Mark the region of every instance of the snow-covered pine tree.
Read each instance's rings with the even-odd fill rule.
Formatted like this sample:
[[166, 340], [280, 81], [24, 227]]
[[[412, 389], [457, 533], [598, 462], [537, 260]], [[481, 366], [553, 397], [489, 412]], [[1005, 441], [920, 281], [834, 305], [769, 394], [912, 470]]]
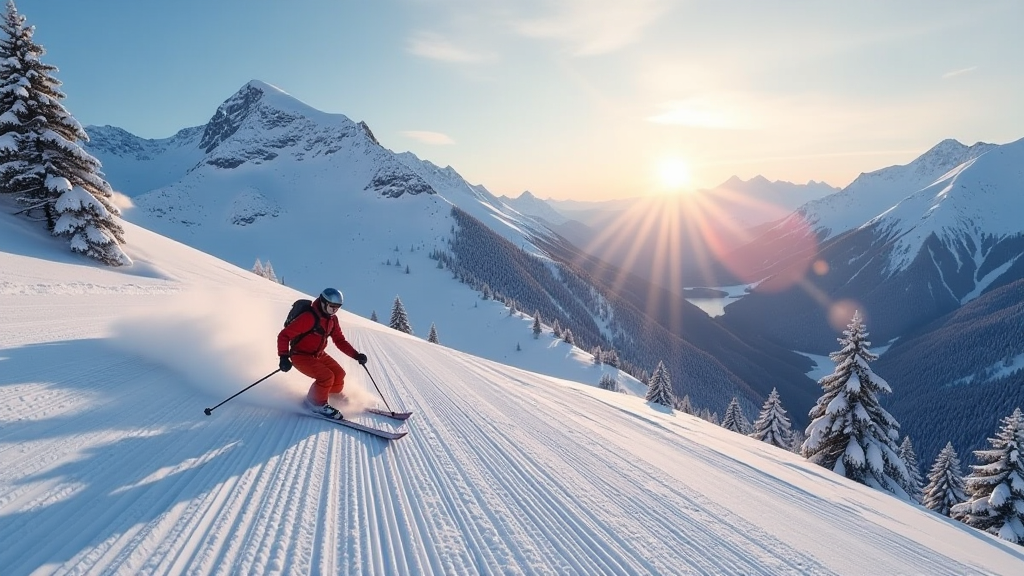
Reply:
[[727, 407], [721, 426], [727, 429], [745, 435], [751, 433], [751, 427], [749, 422], [745, 416], [739, 403], [738, 398], [734, 396]]
[[680, 399], [676, 401], [676, 405], [675, 408], [680, 411], [687, 414], [691, 414], [691, 415], [696, 413], [695, 409], [687, 393]]
[[824, 392], [809, 413], [811, 421], [806, 430], [806, 438], [802, 446], [802, 455], [810, 461], [851, 479], [874, 488], [888, 491], [903, 499], [910, 499], [903, 487], [907, 482], [907, 470], [898, 453], [899, 423], [879, 404], [877, 393], [892, 393], [889, 385], [872, 371], [868, 364], [878, 358], [869, 350], [870, 342], [866, 340], [867, 333], [858, 310], [839, 341], [843, 348], [829, 355], [836, 365], [833, 373], [818, 380]]
[[911, 439], [908, 435], [900, 445], [899, 454], [904, 463], [907, 470], [907, 484], [903, 487], [912, 500], [917, 503], [922, 503], [923, 495], [922, 489], [924, 485]]
[[560, 338], [562, 333], [562, 329], [556, 317], [552, 323], [552, 333], [555, 337]]
[[968, 500], [952, 508], [951, 515], [973, 527], [995, 535], [1005, 540], [1018, 544], [1024, 544], [1024, 416], [1018, 407], [1011, 415], [1003, 419], [1001, 429], [995, 438], [989, 438], [991, 449], [974, 451], [978, 464], [972, 466], [972, 472], [965, 478]]
[[264, 272], [263, 276], [269, 280], [274, 282], [278, 282], [278, 279], [272, 265], [269, 259], [265, 264], [264, 268]]
[[706, 413], [702, 414], [702, 418], [711, 423], [715, 425], [720, 425], [720, 420], [717, 412], [712, 412], [706, 408], [704, 412]]
[[592, 357], [593, 355], [593, 360], [595, 365], [602, 365], [601, 355], [602, 357], [602, 350], [599, 346], [595, 346], [591, 351]]
[[439, 342], [435, 324], [432, 322], [430, 326], [429, 332], [427, 340], [428, 342], [437, 344]]
[[607, 365], [614, 368], [620, 368], [620, 361], [617, 353], [615, 349], [610, 349], [605, 351], [602, 356], [602, 361]]
[[752, 437], [780, 448], [791, 450], [793, 441], [793, 433], [790, 420], [786, 411], [783, 407], [777, 389], [773, 388], [753, 426]]
[[110, 202], [114, 191], [101, 176], [99, 160], [85, 152], [78, 142], [89, 140], [81, 124], [59, 102], [66, 97], [59, 89], [62, 83], [52, 75], [58, 69], [41, 61], [46, 49], [33, 41], [34, 27], [25, 25], [25, 17], [18, 13], [13, 0], [9, 0], [0, 28], [7, 37], [0, 40], [0, 192], [14, 195], [17, 202], [26, 206], [25, 214], [41, 209], [46, 217], [48, 228], [53, 235], [68, 239], [72, 250], [111, 266], [131, 265], [131, 260], [120, 246], [125, 243], [123, 228], [117, 220], [121, 212]]
[[264, 268], [262, 263], [259, 258], [256, 258], [255, 263], [251, 270], [255, 274], [259, 276], [264, 277]]
[[575, 341], [571, 329], [566, 328], [563, 332], [562, 337], [563, 341], [571, 345], [575, 345]]
[[669, 374], [663, 362], [660, 360], [650, 380], [648, 390], [645, 399], [650, 402], [660, 404], [672, 408], [674, 404], [674, 400], [671, 386], [671, 382]]
[[793, 439], [793, 443], [791, 447], [790, 446], [790, 451], [796, 454], [801, 454], [802, 445], [806, 438], [803, 431], [799, 428], [792, 429]]
[[408, 316], [399, 296], [396, 296], [393, 305], [389, 326], [394, 329], [405, 333], [412, 334], [413, 330], [408, 318]]
[[374, 309], [371, 313], [370, 320], [374, 322], [379, 322], [378, 318]]
[[938, 454], [929, 474], [929, 484], [924, 488], [923, 504], [930, 509], [943, 515], [950, 516], [952, 507], [967, 500], [965, 484], [958, 456], [950, 441]]
[[536, 310], [534, 314], [534, 320], [532, 328], [534, 339], [538, 339], [542, 331], [541, 320], [541, 316], [539, 310]]
[[618, 388], [618, 384], [615, 378], [609, 374], [606, 373], [602, 375], [598, 384], [599, 388], [612, 391], [616, 391]]

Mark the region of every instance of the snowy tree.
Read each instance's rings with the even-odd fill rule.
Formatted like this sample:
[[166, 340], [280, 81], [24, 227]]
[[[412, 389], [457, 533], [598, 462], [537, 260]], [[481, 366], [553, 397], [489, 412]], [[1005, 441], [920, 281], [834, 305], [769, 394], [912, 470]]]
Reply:
[[379, 322], [378, 318], [374, 309], [371, 313], [370, 320], [374, 322]]
[[560, 338], [562, 333], [562, 329], [556, 317], [552, 323], [552, 334], [556, 337]]
[[396, 295], [393, 305], [389, 326], [394, 329], [405, 333], [412, 334], [413, 330], [408, 318], [406, 311], [399, 297]]
[[603, 389], [613, 391], [618, 391], [618, 384], [615, 378], [609, 374], [605, 372], [600, 379], [598, 386]]
[[600, 346], [596, 346], [590, 350], [593, 357], [593, 361], [595, 365], [602, 365], [601, 355], [602, 357], [602, 350]]
[[789, 450], [793, 444], [793, 432], [791, 428], [791, 423], [786, 411], [783, 407], [777, 390], [773, 388], [753, 426], [752, 437], [777, 447]]
[[620, 361], [617, 353], [615, 349], [610, 349], [605, 351], [602, 356], [602, 361], [607, 365], [614, 368], [620, 368]]
[[921, 476], [916, 454], [909, 436], [906, 436], [899, 448], [899, 454], [904, 463], [907, 470], [907, 483], [904, 488], [911, 500], [921, 504], [923, 496], [922, 489], [924, 484]]
[[690, 399], [689, 395], [684, 395], [681, 399], [677, 400], [675, 408], [680, 411], [687, 414], [691, 414], [691, 415], [696, 413], [695, 409]]
[[431, 323], [428, 336], [427, 341], [435, 344], [439, 343], [438, 337], [435, 325], [434, 323]]
[[729, 430], [745, 435], [751, 433], [751, 425], [745, 416], [739, 403], [737, 397], [733, 397], [727, 408], [724, 416], [722, 420], [721, 426]]
[[535, 311], [534, 318], [532, 329], [533, 333], [535, 339], [538, 339], [542, 331], [541, 320], [541, 316], [539, 310]]
[[251, 270], [253, 273], [259, 276], [264, 277], [264, 268], [262, 263], [259, 258], [257, 258], [253, 267]]
[[972, 473], [966, 477], [967, 501], [953, 507], [950, 514], [971, 526], [1017, 544], [1024, 544], [1024, 416], [1018, 407], [1011, 415], [1003, 419], [1002, 428], [995, 438], [989, 438], [990, 449], [974, 451], [978, 464], [972, 466]]
[[274, 282], [278, 282], [278, 278], [276, 274], [270, 261], [268, 260], [264, 267], [264, 271], [263, 276], [269, 280]]
[[869, 349], [868, 334], [857, 311], [842, 338], [837, 338], [842, 348], [829, 356], [837, 364], [833, 373], [818, 380], [824, 392], [809, 413], [810, 421], [802, 448], [802, 455], [810, 461], [851, 479], [874, 488], [888, 491], [903, 499], [910, 499], [903, 488], [907, 483], [907, 471], [898, 453], [899, 424], [878, 402], [877, 393], [892, 393], [889, 385], [872, 371], [868, 364], [878, 358]]
[[648, 391], [645, 398], [647, 401], [666, 406], [672, 409], [674, 402], [669, 373], [665, 367], [663, 362], [659, 362], [650, 380]]
[[963, 478], [961, 466], [957, 453], [949, 441], [946, 446], [941, 450], [934, 463], [929, 474], [929, 484], [924, 488], [923, 504], [930, 509], [946, 516], [950, 516], [952, 507], [967, 500], [965, 483]]
[[720, 424], [719, 418], [717, 412], [712, 412], [707, 408], [703, 408], [700, 413], [700, 418], [713, 424], [717, 426]]
[[9, 0], [0, 28], [8, 36], [0, 41], [0, 192], [14, 195], [17, 202], [26, 206], [25, 213], [42, 210], [51, 234], [68, 239], [72, 251], [83, 254], [111, 266], [131, 265], [131, 260], [119, 246], [125, 243], [124, 231], [117, 219], [121, 212], [110, 202], [114, 191], [101, 176], [99, 160], [85, 152], [78, 142], [89, 140], [81, 124], [59, 102], [66, 97], [59, 89], [62, 83], [52, 75], [58, 69], [39, 60], [46, 50], [33, 40], [34, 27], [25, 25], [25, 17], [18, 13], [13, 0]]
[[575, 341], [571, 330], [567, 328], [563, 332], [562, 337], [563, 341], [570, 345], [574, 345]]
[[803, 431], [799, 428], [792, 429], [793, 442], [789, 450], [797, 454], [801, 454], [802, 445], [806, 438]]

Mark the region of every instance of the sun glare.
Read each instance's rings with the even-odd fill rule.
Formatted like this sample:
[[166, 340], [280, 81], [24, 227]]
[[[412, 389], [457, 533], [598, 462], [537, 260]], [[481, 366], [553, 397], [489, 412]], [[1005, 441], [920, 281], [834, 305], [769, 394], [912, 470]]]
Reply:
[[673, 193], [684, 191], [691, 183], [691, 173], [688, 165], [682, 159], [673, 157], [664, 159], [659, 162], [657, 169], [657, 178], [660, 190], [667, 193]]

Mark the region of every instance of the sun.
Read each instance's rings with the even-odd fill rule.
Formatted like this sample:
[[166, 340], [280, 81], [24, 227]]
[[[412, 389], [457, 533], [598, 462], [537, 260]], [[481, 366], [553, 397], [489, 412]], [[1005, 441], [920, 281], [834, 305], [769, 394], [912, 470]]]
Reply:
[[666, 193], [676, 193], [684, 191], [692, 184], [692, 175], [689, 166], [683, 159], [676, 157], [668, 157], [660, 160], [657, 165], [657, 180], [660, 190]]

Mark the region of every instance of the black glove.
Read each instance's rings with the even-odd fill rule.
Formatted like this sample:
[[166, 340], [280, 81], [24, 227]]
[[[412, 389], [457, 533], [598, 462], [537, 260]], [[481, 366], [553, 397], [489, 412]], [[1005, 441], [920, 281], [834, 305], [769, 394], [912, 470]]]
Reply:
[[357, 353], [356, 357], [355, 358], [360, 365], [364, 365], [367, 363], [368, 359], [366, 355], [362, 353]]
[[292, 363], [288, 356], [280, 356], [280, 361], [279, 366], [280, 370], [284, 372], [288, 372], [292, 367]]

